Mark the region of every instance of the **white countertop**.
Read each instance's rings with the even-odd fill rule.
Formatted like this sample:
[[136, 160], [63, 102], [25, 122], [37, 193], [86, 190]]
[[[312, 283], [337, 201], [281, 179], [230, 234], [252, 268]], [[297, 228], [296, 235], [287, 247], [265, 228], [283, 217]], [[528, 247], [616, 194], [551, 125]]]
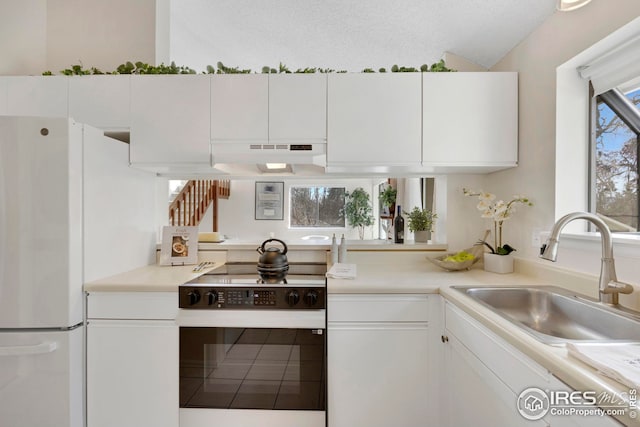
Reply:
[[[502, 275], [486, 272], [476, 265], [470, 271], [447, 272], [425, 260], [425, 253], [407, 252], [390, 255], [382, 253], [349, 254], [350, 260], [357, 265], [357, 279], [327, 279], [327, 290], [329, 294], [360, 293], [438, 293], [459, 307], [516, 348], [534, 360], [571, 387], [578, 390], [592, 390], [614, 394], [628, 393], [628, 388], [597, 373], [596, 370], [573, 358], [569, 357], [565, 348], [542, 344], [510, 322], [463, 294], [449, 287], [455, 285], [510, 285], [515, 286], [538, 285], [565, 285], [575, 288], [586, 284], [593, 295], [597, 288], [597, 277], [574, 274], [542, 264], [538, 265], [533, 261], [524, 261], [516, 263], [516, 271], [527, 272]], [[194, 266], [148, 266], [100, 280], [85, 284], [84, 289], [88, 292], [177, 292], [179, 285], [223, 264], [219, 263], [197, 274], [192, 271]], [[640, 425], [640, 421], [626, 417], [619, 419], [627, 425]]]

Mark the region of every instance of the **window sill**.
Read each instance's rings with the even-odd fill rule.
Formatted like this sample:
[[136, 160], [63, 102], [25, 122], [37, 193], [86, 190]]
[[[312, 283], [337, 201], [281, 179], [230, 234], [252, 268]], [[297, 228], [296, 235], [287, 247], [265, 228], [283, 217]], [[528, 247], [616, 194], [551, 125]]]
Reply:
[[[560, 245], [569, 248], [587, 251], [601, 251], [601, 242], [600, 233], [596, 232], [583, 232], [581, 233], [572, 232], [568, 233], [562, 233], [560, 239]], [[613, 234], [613, 241], [614, 255], [633, 258], [640, 258], [640, 233]], [[548, 232], [542, 238], [543, 243], [548, 236]]]

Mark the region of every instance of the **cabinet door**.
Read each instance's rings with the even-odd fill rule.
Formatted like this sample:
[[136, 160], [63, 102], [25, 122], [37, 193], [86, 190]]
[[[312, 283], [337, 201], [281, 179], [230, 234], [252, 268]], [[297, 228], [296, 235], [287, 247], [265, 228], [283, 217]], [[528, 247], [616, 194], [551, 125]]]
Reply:
[[444, 413], [445, 425], [450, 427], [467, 426], [487, 427], [504, 426], [543, 426], [547, 424], [540, 420], [535, 422], [527, 420], [520, 415], [517, 409], [517, 395], [508, 387], [448, 331], [449, 340], [445, 347], [445, 377], [446, 381], [443, 385], [443, 391], [446, 397], [446, 407]]
[[387, 427], [396, 425], [406, 427], [421, 427], [426, 426], [429, 414], [424, 413], [430, 399], [427, 360], [428, 356], [428, 333], [426, 323], [366, 323], [329, 323], [327, 335], [328, 343], [328, 407], [329, 427], [351, 427], [356, 426], [379, 427]]
[[343, 74], [328, 75], [327, 161], [328, 166], [341, 165], [404, 166], [421, 164], [421, 73], [403, 73], [383, 74], [365, 73]]
[[210, 115], [210, 77], [206, 75], [145, 75], [131, 77], [131, 123], [130, 162], [134, 165], [146, 166], [161, 165], [185, 166], [202, 165], [206, 166], [210, 164], [210, 129], [209, 125]]
[[313, 141], [322, 142], [326, 140], [326, 112], [327, 90], [327, 74], [277, 74], [269, 75], [269, 137], [270, 141], [293, 140], [303, 143]]
[[69, 79], [69, 116], [74, 118], [77, 122], [86, 123], [98, 128], [106, 130], [128, 130], [130, 126], [130, 82], [131, 76], [125, 75], [100, 75], [96, 76], [75, 76]]
[[484, 167], [498, 169], [517, 165], [518, 120], [517, 73], [487, 72], [459, 72], [457, 73], [423, 73], [423, 105], [422, 112], [423, 140], [422, 158], [424, 166], [443, 167]]
[[16, 116], [68, 117], [68, 84], [69, 78], [65, 76], [12, 76], [7, 78], [7, 115]]
[[218, 142], [250, 141], [259, 142], [266, 142], [269, 136], [268, 131], [269, 109], [269, 89], [268, 74], [240, 74], [236, 75], [211, 75], [211, 107], [210, 111], [211, 139]]
[[166, 427], [177, 427], [179, 422], [178, 339], [178, 328], [173, 321], [160, 321], [90, 320], [88, 325], [87, 346], [87, 414], [89, 427], [138, 427], [143, 426]]

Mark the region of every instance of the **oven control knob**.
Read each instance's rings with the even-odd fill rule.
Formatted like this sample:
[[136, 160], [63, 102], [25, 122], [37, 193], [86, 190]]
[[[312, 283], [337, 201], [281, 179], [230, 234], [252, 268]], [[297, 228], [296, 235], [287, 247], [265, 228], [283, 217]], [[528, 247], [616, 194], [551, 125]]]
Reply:
[[212, 305], [217, 301], [218, 297], [217, 292], [212, 290], [205, 294], [206, 300], [208, 305]]
[[287, 293], [287, 301], [290, 307], [291, 306], [295, 306], [300, 300], [300, 296], [297, 290], [292, 290]]
[[305, 295], [304, 300], [305, 298], [305, 303], [309, 306], [314, 306], [318, 301], [318, 293], [315, 291], [308, 291]]
[[197, 304], [200, 300], [200, 294], [198, 291], [194, 290], [190, 291], [189, 291], [187, 295], [189, 301], [189, 305], [193, 305]]

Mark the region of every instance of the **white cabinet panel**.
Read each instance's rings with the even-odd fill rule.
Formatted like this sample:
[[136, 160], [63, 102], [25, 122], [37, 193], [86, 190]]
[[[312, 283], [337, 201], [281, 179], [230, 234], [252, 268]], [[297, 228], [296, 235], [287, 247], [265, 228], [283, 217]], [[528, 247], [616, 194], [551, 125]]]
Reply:
[[517, 162], [518, 120], [518, 92], [517, 73], [489, 72], [460, 72], [458, 73], [422, 73], [423, 85], [423, 106], [422, 115], [423, 137], [422, 159], [425, 166], [475, 167], [483, 166], [497, 169], [516, 166]]
[[178, 296], [177, 292], [91, 292], [87, 300], [87, 310], [91, 319], [154, 319], [171, 320], [175, 319], [178, 312], [178, 306], [177, 302]]
[[322, 73], [312, 74], [269, 74], [269, 139], [273, 141], [288, 140], [296, 140], [302, 143], [309, 140], [322, 141], [326, 140], [327, 75]]
[[328, 407], [329, 427], [350, 427], [358, 425], [372, 427], [386, 427], [396, 425], [407, 427], [422, 427], [425, 422], [424, 410], [429, 398], [429, 382], [427, 365], [428, 353], [428, 333], [426, 324], [399, 324], [350, 325], [346, 324], [329, 325], [328, 338]]
[[88, 326], [87, 351], [87, 405], [88, 427], [138, 427], [143, 426], [166, 427], [177, 427], [179, 423], [178, 336], [178, 328], [173, 321], [90, 320]]
[[367, 165], [394, 166], [421, 165], [421, 73], [395, 73], [383, 74], [365, 73], [343, 74], [328, 75], [328, 109], [327, 162], [328, 166], [341, 165]]
[[5, 77], [7, 84], [7, 115], [17, 116], [68, 117], [68, 84], [69, 78], [65, 76], [12, 76]]
[[[433, 338], [428, 326], [431, 318], [427, 310], [439, 307], [429, 302], [438, 296], [414, 295], [329, 295], [327, 312], [328, 316], [327, 346], [328, 362], [328, 426], [333, 427], [350, 427], [354, 426], [385, 427], [394, 425], [423, 427], [429, 418], [437, 425], [438, 419], [435, 388], [437, 383], [432, 362], [434, 357], [432, 345]], [[382, 310], [385, 299], [392, 307], [388, 310]], [[411, 314], [407, 317], [401, 310], [405, 309]], [[413, 318], [420, 321], [406, 321]]]
[[210, 75], [145, 75], [131, 77], [131, 126], [130, 161], [132, 165], [143, 167], [148, 166], [196, 166], [207, 167], [210, 163]]
[[569, 416], [555, 416], [551, 410], [537, 421], [529, 421], [520, 415], [517, 405], [518, 397], [522, 391], [534, 387], [548, 393], [558, 391], [572, 391], [544, 368], [519, 351], [452, 304], [445, 303], [445, 335], [448, 339], [445, 346], [444, 381], [442, 385], [445, 396], [445, 425], [451, 427], [466, 425], [491, 426], [502, 425], [527, 427], [531, 425], [550, 426], [614, 426], [619, 424], [611, 417], [573, 415]]
[[74, 118], [77, 122], [86, 123], [104, 130], [124, 130], [130, 128], [130, 113], [131, 109], [130, 84], [131, 76], [125, 75], [97, 75], [95, 76], [74, 76], [69, 79], [69, 116]]
[[328, 313], [328, 321], [347, 322], [351, 321], [360, 322], [366, 321], [381, 322], [387, 321], [392, 322], [398, 321], [411, 322], [427, 322], [429, 317], [429, 301], [427, 295], [409, 295], [397, 294], [393, 295], [385, 294], [378, 294], [374, 295], [366, 294], [355, 296], [347, 294], [337, 294], [331, 296], [331, 309]]
[[516, 405], [517, 395], [510, 389], [462, 344], [451, 334], [445, 350], [445, 376], [446, 382], [443, 386], [446, 394], [445, 425], [450, 427], [469, 426], [485, 427], [506, 426], [546, 426], [545, 422], [540, 420], [535, 422], [527, 420], [518, 413]]
[[211, 75], [211, 106], [210, 111], [211, 139], [215, 141], [249, 141], [264, 142], [268, 141], [269, 95], [269, 87], [268, 74], [233, 74], [229, 75]]

